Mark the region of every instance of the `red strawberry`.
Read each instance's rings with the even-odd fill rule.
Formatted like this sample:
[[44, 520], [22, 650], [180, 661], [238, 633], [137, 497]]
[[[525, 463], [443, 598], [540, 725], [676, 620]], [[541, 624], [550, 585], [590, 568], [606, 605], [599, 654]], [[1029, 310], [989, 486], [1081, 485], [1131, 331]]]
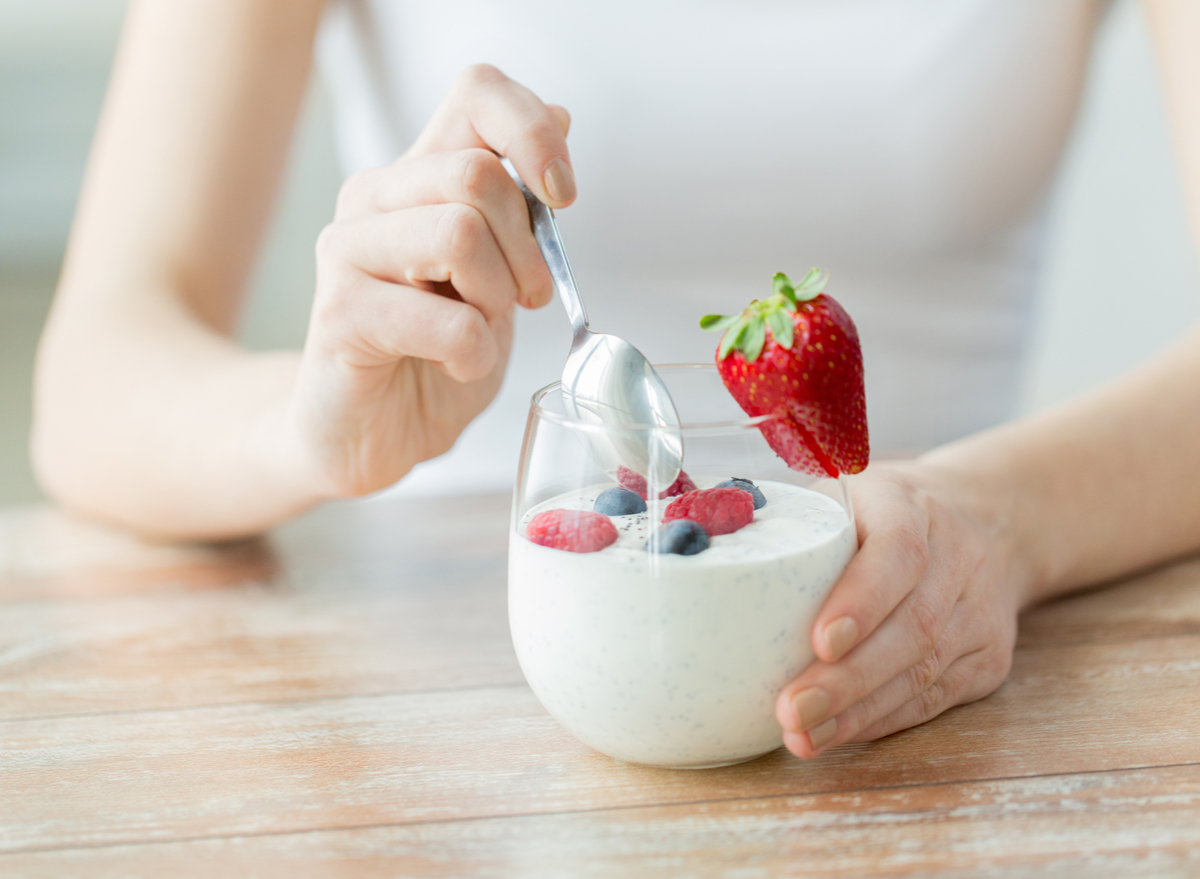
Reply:
[[822, 292], [827, 279], [816, 267], [796, 286], [781, 272], [774, 276], [774, 295], [764, 300], [754, 300], [740, 316], [707, 315], [700, 322], [705, 330], [726, 330], [716, 353], [716, 363], [725, 385], [745, 412], [752, 417], [775, 416], [759, 426], [769, 445], [791, 468], [820, 476], [859, 472], [867, 466], [869, 454], [861, 351], [854, 322], [838, 303]]
[[689, 492], [676, 499], [665, 510], [663, 523], [678, 519], [689, 519], [702, 526], [709, 536], [733, 533], [753, 521], [754, 501], [750, 493], [738, 488], [713, 488]]
[[[620, 485], [638, 494], [643, 500], [647, 499], [648, 488], [645, 477], [623, 466], [619, 466], [617, 472], [617, 478]], [[674, 483], [659, 494], [659, 499], [681, 495], [687, 492], [696, 490], [695, 484], [682, 469]]]
[[555, 509], [542, 512], [533, 518], [527, 526], [527, 537], [533, 543], [555, 549], [579, 553], [587, 553], [601, 550], [618, 540], [618, 532], [611, 520], [603, 514], [587, 511]]

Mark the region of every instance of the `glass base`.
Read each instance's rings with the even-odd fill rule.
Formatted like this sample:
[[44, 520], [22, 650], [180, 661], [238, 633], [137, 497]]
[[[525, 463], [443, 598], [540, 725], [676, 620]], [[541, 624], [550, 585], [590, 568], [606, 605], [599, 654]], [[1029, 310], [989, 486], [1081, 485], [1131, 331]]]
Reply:
[[778, 750], [778, 746], [768, 750], [748, 756], [721, 762], [701, 764], [684, 765], [674, 764], [670, 765], [646, 763], [624, 760], [614, 757], [610, 758], [628, 765], [670, 770], [702, 770], [719, 768], [738, 765], [756, 760]]

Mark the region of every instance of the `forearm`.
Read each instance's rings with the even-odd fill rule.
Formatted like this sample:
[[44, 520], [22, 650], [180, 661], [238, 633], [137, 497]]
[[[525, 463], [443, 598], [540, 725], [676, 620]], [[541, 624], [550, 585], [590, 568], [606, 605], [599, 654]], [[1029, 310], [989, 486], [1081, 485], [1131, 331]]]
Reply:
[[[1200, 548], [1200, 331], [1195, 331], [1175, 348], [1118, 383], [1045, 414], [1024, 419], [937, 450], [922, 458], [922, 465], [949, 475], [951, 483], [963, 486], [979, 517], [992, 529], [996, 545], [1015, 561], [1014, 575], [1027, 602], [1105, 580]], [[1200, 216], [1200, 116], [1195, 98], [1200, 72], [1194, 47], [1200, 35], [1200, 16], [1192, 0], [1150, 0], [1147, 5], [1158, 50], [1179, 162], [1183, 195], [1195, 222]]]
[[[565, 208], [574, 198], [565, 139], [570, 117], [486, 64], [464, 70], [417, 145], [390, 166], [354, 175], [342, 188], [332, 221], [317, 240], [314, 303], [304, 354], [250, 354], [231, 342], [257, 243], [261, 238], [308, 68], [321, 0], [141, 0], [133, 4], [85, 179], [57, 295], [39, 352], [33, 449], [38, 473], [49, 493], [70, 508], [160, 537], [215, 540], [258, 532], [324, 498], [359, 496], [396, 483], [418, 462], [442, 454], [497, 393], [511, 345], [513, 310], [549, 302], [552, 280], [531, 233], [525, 201], [495, 154], [503, 148], [548, 205]], [[553, 198], [544, 186], [552, 167], [566, 189]]]
[[1200, 334], [1199, 330], [1146, 367], [1111, 386], [1052, 411], [1006, 425], [937, 450], [923, 457], [922, 464], [952, 477], [966, 487], [982, 517], [989, 519], [1000, 546], [1007, 547], [1015, 562], [1014, 571], [1027, 604], [1077, 587], [1100, 582], [1200, 548]]
[[931, 719], [946, 709], [984, 697], [1001, 685], [1011, 669], [1021, 608], [1071, 589], [1104, 581], [1200, 548], [1200, 334], [1198, 330], [1172, 351], [1120, 383], [1051, 412], [1012, 423], [938, 449], [914, 461], [875, 463], [851, 482], [860, 547], [813, 622], [813, 647], [818, 659], [782, 689], [775, 707], [788, 749], [806, 759], [845, 743], [866, 742]]
[[283, 423], [298, 359], [293, 355], [255, 355], [241, 350], [230, 340], [284, 163], [291, 127], [304, 92], [322, 0], [141, 0], [131, 3], [88, 165], [58, 291], [38, 355], [33, 451], [36, 469], [49, 494], [74, 509], [163, 537], [226, 538], [261, 530], [316, 499], [298, 469]]
[[294, 442], [288, 421], [288, 404], [299, 359], [298, 353], [248, 353], [190, 317], [172, 296], [147, 297], [154, 307], [92, 309], [75, 302], [51, 319], [40, 349], [35, 387], [35, 426], [32, 446], [36, 470], [46, 490], [67, 508], [159, 538], [220, 539], [257, 533], [318, 501], [322, 495]]

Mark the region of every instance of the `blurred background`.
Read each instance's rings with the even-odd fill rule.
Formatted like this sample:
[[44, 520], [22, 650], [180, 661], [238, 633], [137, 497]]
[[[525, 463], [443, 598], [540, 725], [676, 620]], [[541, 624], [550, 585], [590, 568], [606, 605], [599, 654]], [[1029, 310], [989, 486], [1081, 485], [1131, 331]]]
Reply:
[[[1095, 51], [1085, 103], [1055, 190], [1035, 330], [1026, 367], [1022, 411], [1034, 411], [1097, 385], [1142, 362], [1200, 318], [1200, 275], [1176, 179], [1146, 21], [1136, 0], [1116, 0], [1104, 24]], [[124, 0], [0, 0], [0, 505], [40, 500], [27, 460], [32, 367], [37, 338], [50, 303], [93, 128], [97, 119], [125, 5]], [[335, 164], [328, 101], [318, 80], [312, 84], [292, 154], [286, 186], [256, 277], [243, 328], [244, 342], [257, 349], [301, 345], [314, 283], [312, 244], [331, 213], [340, 177]]]

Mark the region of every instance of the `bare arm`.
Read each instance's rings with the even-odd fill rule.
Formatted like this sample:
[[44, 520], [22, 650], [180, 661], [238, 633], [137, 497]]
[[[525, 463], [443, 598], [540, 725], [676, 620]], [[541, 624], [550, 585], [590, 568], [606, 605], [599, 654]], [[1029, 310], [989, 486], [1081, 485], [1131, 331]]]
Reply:
[[[930, 459], [951, 466], [968, 466], [983, 474], [991, 490], [998, 489], [1002, 472], [1021, 474], [1009, 508], [1007, 528], [1029, 557], [1032, 600], [1112, 578], [1200, 547], [1200, 331], [1194, 331], [1168, 352], [1125, 379], [1055, 411], [939, 452]], [[1190, 0], [1145, 0], [1156, 44], [1183, 192], [1200, 255], [1200, 6]]]
[[[844, 742], [867, 741], [919, 724], [954, 706], [986, 696], [1002, 683], [1010, 669], [1018, 612], [1030, 604], [1200, 549], [1200, 333], [1198, 329], [1151, 363], [1121, 381], [1064, 406], [951, 444], [910, 463], [869, 467], [852, 485], [862, 548], [820, 612], [813, 630], [813, 645], [820, 660], [784, 688], [776, 705], [788, 748], [800, 757], [811, 757]], [[1147, 0], [1157, 42], [1188, 209], [1200, 229], [1200, 5], [1191, 0]]]
[[[561, 208], [575, 197], [564, 139], [568, 117], [489, 67], [467, 70], [415, 146], [392, 166], [358, 175], [343, 187], [335, 217], [317, 244], [318, 290], [304, 352], [250, 353], [230, 339], [279, 180], [289, 139], [308, 76], [321, 0], [135, 0], [131, 7], [92, 151], [59, 289], [38, 356], [33, 447], [35, 467], [48, 492], [68, 507], [156, 536], [216, 539], [255, 533], [322, 499], [367, 493], [396, 481], [416, 463], [444, 451], [496, 392], [507, 360], [513, 306], [536, 307], [549, 299], [549, 277], [533, 243], [522, 198], [494, 155], [504, 151], [547, 202]], [[560, 184], [553, 199], [542, 181]]]
[[76, 509], [163, 533], [212, 530], [213, 500], [197, 495], [193, 486], [214, 481], [238, 487], [231, 504], [242, 511], [230, 532], [315, 501], [316, 493], [274, 461], [263, 413], [278, 407], [296, 372], [295, 354], [252, 354], [239, 350], [229, 339], [275, 194], [294, 120], [306, 83], [321, 0], [224, 0], [172, 3], [132, 2], [88, 166], [55, 305], [39, 353], [33, 450], [39, 475], [49, 492]]
[[924, 463], [972, 486], [982, 503], [996, 508], [990, 517], [1019, 560], [1025, 604], [1080, 587], [1102, 582], [1200, 548], [1200, 333], [1192, 332], [1174, 349], [1118, 383], [1051, 412], [1009, 425], [939, 450], [923, 459]]
[[1195, 239], [1200, 253], [1200, 6], [1188, 0], [1143, 0], [1154, 40], [1181, 184]]

